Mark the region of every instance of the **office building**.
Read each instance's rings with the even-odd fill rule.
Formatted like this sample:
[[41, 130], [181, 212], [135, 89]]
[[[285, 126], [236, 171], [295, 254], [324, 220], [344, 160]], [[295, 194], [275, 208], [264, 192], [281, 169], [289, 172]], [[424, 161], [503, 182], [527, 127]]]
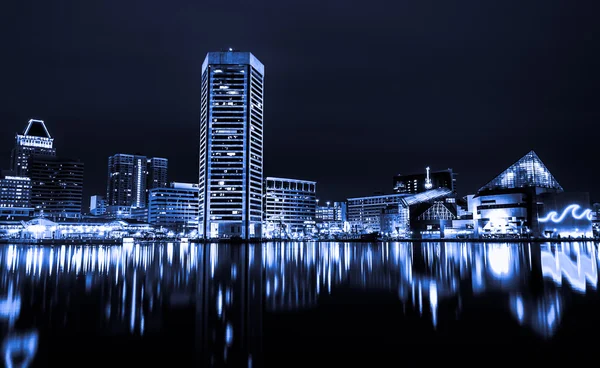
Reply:
[[102, 216], [106, 214], [108, 205], [106, 200], [104, 196], [98, 195], [94, 195], [90, 197], [90, 214], [96, 216]]
[[229, 51], [208, 53], [202, 65], [201, 90], [201, 107], [199, 167], [200, 213], [199, 235], [204, 238], [235, 238], [248, 239], [262, 237], [263, 153], [263, 89], [264, 65], [250, 53], [230, 50]]
[[84, 164], [80, 161], [48, 156], [34, 156], [31, 161], [29, 173], [31, 179], [32, 187], [31, 204], [35, 211], [35, 215], [43, 216], [59, 220], [72, 219], [81, 217]]
[[180, 183], [174, 182], [168, 187], [151, 189], [149, 192], [148, 211], [148, 223], [157, 228], [162, 227], [173, 231], [186, 233], [194, 231], [198, 229], [199, 203], [199, 190], [197, 184]]
[[53, 145], [53, 140], [43, 120], [30, 119], [27, 126], [22, 134], [17, 134], [16, 139], [15, 146], [12, 151], [11, 160], [11, 171], [13, 171], [14, 175], [19, 177], [28, 176], [31, 164], [31, 160], [33, 156], [40, 156], [51, 157], [56, 156], [56, 151]]
[[168, 166], [168, 159], [162, 158], [153, 157], [147, 159], [147, 182], [146, 187], [148, 191], [155, 188], [164, 188], [168, 187], [168, 180], [167, 176]]
[[398, 211], [399, 205], [403, 197], [407, 196], [407, 194], [389, 194], [387, 195], [380, 195], [363, 197], [349, 198], [347, 201], [347, 218], [350, 224], [350, 228], [353, 233], [371, 233], [381, 231], [381, 216], [387, 208], [390, 212]]
[[393, 188], [395, 193], [403, 193], [414, 194], [424, 192], [428, 190], [440, 188], [447, 188], [452, 191], [456, 191], [456, 175], [450, 167], [446, 170], [434, 171], [432, 172], [428, 166], [424, 172], [406, 175], [399, 174], [394, 177], [394, 184]]
[[0, 218], [7, 218], [28, 217], [33, 215], [33, 210], [30, 205], [31, 199], [31, 183], [30, 178], [2, 174], [0, 177]]
[[107, 195], [106, 197], [109, 210], [116, 208], [124, 207], [145, 208], [147, 203], [148, 191], [154, 188], [167, 187], [167, 176], [168, 160], [164, 158], [147, 158], [147, 156], [126, 154], [116, 154], [108, 158], [108, 172]]
[[316, 200], [316, 182], [303, 180], [272, 177], [267, 177], [265, 181], [265, 211], [266, 227], [265, 232], [267, 237], [290, 238], [294, 238], [312, 233], [315, 224]]

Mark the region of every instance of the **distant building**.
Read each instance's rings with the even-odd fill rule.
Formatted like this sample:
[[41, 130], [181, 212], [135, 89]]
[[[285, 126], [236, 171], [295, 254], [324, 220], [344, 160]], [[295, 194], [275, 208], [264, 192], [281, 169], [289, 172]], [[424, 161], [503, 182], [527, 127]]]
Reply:
[[200, 205], [200, 218], [199, 235], [204, 238], [221, 238], [238, 237], [243, 239], [260, 238], [262, 234], [263, 200], [263, 89], [264, 65], [249, 52], [230, 51], [208, 53], [202, 65], [201, 90], [199, 173]]
[[456, 179], [452, 169], [431, 172], [428, 166], [425, 172], [406, 175], [399, 174], [394, 177], [394, 192], [402, 194], [402, 193], [413, 194], [424, 192], [431, 189], [443, 188], [447, 188], [454, 192], [456, 191]]
[[155, 188], [163, 188], [168, 187], [168, 159], [162, 158], [152, 157], [147, 159], [147, 182], [146, 187], [148, 191]]
[[16, 139], [15, 146], [12, 151], [11, 160], [11, 171], [13, 171], [15, 176], [28, 176], [31, 164], [31, 160], [33, 156], [46, 156], [51, 157], [56, 156], [56, 151], [53, 145], [53, 140], [43, 120], [30, 119], [27, 126], [22, 134], [17, 134]]
[[31, 204], [35, 211], [35, 215], [49, 217], [58, 220], [81, 218], [83, 187], [84, 164], [81, 161], [65, 159], [49, 156], [34, 156], [31, 161], [29, 173], [31, 179], [32, 187]]
[[267, 177], [265, 181], [265, 206], [266, 232], [268, 237], [286, 237], [310, 234], [315, 225], [316, 196], [316, 182], [303, 180], [271, 177]]
[[90, 199], [90, 214], [94, 215], [95, 216], [102, 216], [106, 214], [108, 205], [106, 200], [104, 196], [98, 195], [93, 195]]
[[167, 188], [157, 188], [151, 189], [149, 193], [148, 212], [148, 222], [155, 227], [161, 227], [180, 232], [190, 232], [198, 229], [199, 204], [199, 189], [197, 184], [191, 184], [174, 182]]
[[108, 158], [107, 203], [109, 207], [115, 208], [114, 206], [122, 207], [127, 206], [138, 208], [146, 208], [148, 193], [150, 189], [167, 186], [167, 180], [168, 160], [164, 158], [147, 158], [147, 156], [126, 154], [116, 154]]
[[365, 232], [368, 233], [381, 231], [381, 216], [384, 211], [392, 212], [394, 211], [387, 208], [391, 206], [397, 210], [400, 203], [403, 197], [407, 196], [407, 194], [389, 194], [387, 195], [382, 195], [363, 197], [349, 198], [347, 201], [347, 219], [350, 224], [351, 231], [359, 233]]
[[[365, 233], [381, 232], [387, 235], [404, 236], [410, 231], [414, 229], [418, 238], [421, 234], [421, 226], [426, 222], [440, 221], [439, 214], [446, 216], [446, 205], [442, 204], [440, 209], [440, 202], [444, 202], [455, 194], [448, 188], [442, 187], [415, 194], [391, 194], [380, 196], [361, 197], [348, 199], [347, 206], [347, 218], [350, 224], [352, 232]], [[454, 209], [454, 217], [456, 212]]]
[[6, 219], [9, 218], [13, 218], [28, 217], [33, 215], [33, 208], [31, 208], [31, 182], [30, 178], [2, 174], [0, 177], [0, 218]]

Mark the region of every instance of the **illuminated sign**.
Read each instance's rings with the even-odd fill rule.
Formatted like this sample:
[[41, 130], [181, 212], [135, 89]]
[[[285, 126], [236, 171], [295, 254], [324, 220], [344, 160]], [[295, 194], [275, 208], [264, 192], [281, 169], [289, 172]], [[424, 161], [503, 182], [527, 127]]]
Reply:
[[27, 181], [31, 179], [27, 177], [21, 177], [9, 176], [5, 176], [5, 179], [8, 180], [27, 180]]
[[537, 221], [542, 222], [546, 222], [551, 221], [555, 223], [559, 223], [563, 221], [568, 214], [570, 213], [573, 218], [579, 220], [586, 218], [588, 220], [592, 220], [592, 209], [586, 209], [581, 213], [577, 215], [577, 211], [582, 207], [576, 204], [572, 204], [565, 208], [559, 217], [557, 211], [552, 211], [542, 218]]

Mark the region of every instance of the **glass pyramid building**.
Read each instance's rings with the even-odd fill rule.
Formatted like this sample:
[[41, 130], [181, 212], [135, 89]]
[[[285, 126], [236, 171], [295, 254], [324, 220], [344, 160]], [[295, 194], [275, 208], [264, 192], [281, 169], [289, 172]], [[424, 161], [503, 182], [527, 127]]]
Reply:
[[546, 167], [534, 151], [531, 151], [524, 156], [495, 178], [478, 190], [483, 191], [501, 189], [508, 189], [528, 187], [543, 188], [563, 192], [563, 189]]

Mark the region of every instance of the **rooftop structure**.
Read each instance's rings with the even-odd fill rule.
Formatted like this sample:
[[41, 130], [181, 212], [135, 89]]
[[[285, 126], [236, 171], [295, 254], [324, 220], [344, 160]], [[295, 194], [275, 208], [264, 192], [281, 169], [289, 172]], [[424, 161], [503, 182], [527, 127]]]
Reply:
[[554, 191], [563, 192], [563, 189], [534, 151], [531, 151], [524, 156], [491, 181], [482, 187], [479, 191], [494, 190], [498, 189], [531, 188], [541, 188], [550, 189]]

